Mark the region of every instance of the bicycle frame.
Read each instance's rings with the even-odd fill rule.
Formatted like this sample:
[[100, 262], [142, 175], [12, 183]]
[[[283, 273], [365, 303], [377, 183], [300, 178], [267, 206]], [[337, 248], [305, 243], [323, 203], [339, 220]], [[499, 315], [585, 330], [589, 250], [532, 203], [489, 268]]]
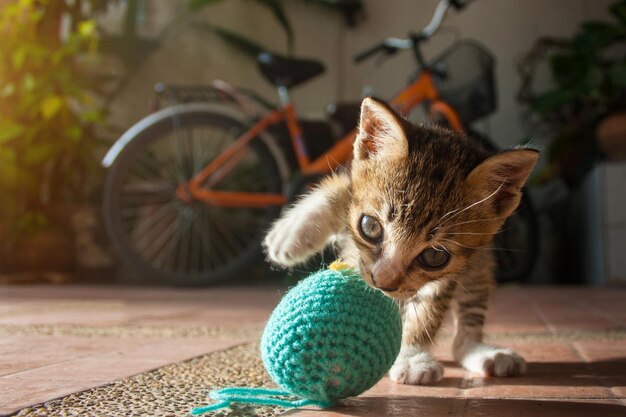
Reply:
[[[281, 108], [275, 110], [264, 116], [189, 181], [180, 185], [177, 190], [177, 196], [183, 201], [199, 200], [209, 205], [227, 207], [266, 207], [272, 205], [283, 205], [287, 203], [287, 197], [283, 194], [232, 192], [214, 190], [209, 187], [217, 185], [246, 154], [249, 143], [270, 126], [285, 121], [290, 135], [300, 171], [303, 175], [322, 174], [330, 173], [351, 159], [353, 145], [357, 132], [356, 128], [342, 138], [330, 149], [313, 161], [310, 160], [293, 104], [288, 100]], [[391, 104], [402, 113], [407, 113], [417, 105], [424, 102], [430, 102], [430, 111], [443, 115], [453, 129], [463, 131], [459, 116], [452, 107], [440, 99], [431, 72], [423, 71], [417, 79], [391, 100]]]

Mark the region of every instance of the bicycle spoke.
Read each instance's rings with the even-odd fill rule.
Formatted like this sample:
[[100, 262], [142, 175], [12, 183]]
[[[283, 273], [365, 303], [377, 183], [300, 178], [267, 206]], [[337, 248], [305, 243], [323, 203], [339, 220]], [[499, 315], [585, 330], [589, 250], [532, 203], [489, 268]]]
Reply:
[[259, 220], [254, 218], [250, 216], [242, 218], [234, 216], [227, 217], [222, 218], [222, 223], [232, 229], [232, 234], [242, 240], [243, 243], [247, 243], [249, 239], [254, 237], [260, 225]]
[[198, 223], [196, 227], [197, 232], [201, 243], [201, 250], [203, 262], [206, 262], [205, 267], [212, 267], [212, 260], [210, 251], [212, 247], [210, 240], [207, 236], [207, 233], [210, 233], [210, 229], [204, 220], [205, 210], [198, 210], [196, 218]]
[[168, 214], [171, 210], [174, 210], [174, 203], [171, 203], [162, 207], [153, 214], [151, 215], [144, 216], [143, 220], [138, 221], [131, 231], [130, 236], [136, 248], [143, 253], [148, 246], [153, 243], [155, 238], [158, 234], [159, 231], [157, 227]]
[[[175, 222], [170, 221], [166, 223], [165, 228], [159, 231], [159, 229], [155, 227], [158, 232], [156, 232], [153, 241], [148, 245], [143, 252], [147, 258], [152, 260], [154, 264], [160, 258], [157, 256], [167, 241], [169, 237], [175, 230], [176, 226]], [[164, 218], [160, 223], [161, 223], [168, 218]]]
[[186, 210], [181, 213], [182, 214], [183, 224], [181, 228], [180, 245], [179, 243], [177, 254], [177, 263], [175, 267], [175, 271], [178, 272], [186, 273], [188, 251], [189, 239], [189, 235], [191, 227], [191, 223], [189, 221], [187, 210]]
[[129, 171], [129, 174], [132, 173], [139, 176], [143, 179], [149, 180], [153, 180], [155, 178], [168, 179], [163, 175], [162, 167], [157, 158], [156, 154], [154, 152], [150, 152], [144, 157], [137, 161]]
[[212, 256], [212, 265], [218, 266], [224, 264], [224, 259], [228, 259], [228, 254], [223, 251], [215, 226], [214, 222], [210, 218], [209, 213], [205, 211], [203, 219], [207, 231], [210, 231], [211, 237], [209, 243], [211, 251], [215, 256]]
[[184, 228], [181, 221], [181, 211], [176, 212], [176, 218], [174, 222], [176, 224], [176, 228], [174, 234], [170, 240], [170, 244], [163, 249], [164, 254], [163, 256], [166, 261], [163, 266], [168, 268], [168, 270], [175, 271], [177, 270], [176, 263], [180, 240], [182, 235], [182, 232]]
[[187, 163], [183, 149], [184, 133], [179, 130], [181, 129], [175, 129], [174, 134], [170, 136], [170, 142], [172, 149], [172, 155], [174, 160], [176, 164], [175, 167], [176, 167], [177, 179], [181, 182], [185, 181], [190, 177], [187, 173], [188, 171], [187, 167]]
[[176, 244], [175, 240], [177, 235], [179, 231], [178, 218], [178, 211], [173, 220], [168, 227], [168, 228], [161, 236], [162, 241], [159, 245], [159, 249], [154, 253], [153, 258], [159, 266], [161, 268], [168, 268], [172, 265], [170, 265], [171, 256], [170, 258], [171, 251], [171, 247]]
[[214, 222], [214, 227], [216, 231], [220, 236], [220, 246], [223, 247], [230, 256], [231, 257], [236, 257], [240, 250], [237, 243], [233, 238], [232, 234], [225, 230], [224, 231], [223, 223], [219, 221]]
[[171, 139], [175, 136], [171, 133], [167, 133], [162, 142], [156, 143], [151, 147], [150, 151], [156, 164], [161, 176], [177, 184], [181, 182], [180, 170], [178, 164], [175, 153], [171, 152], [171, 142], [175, 139]]
[[190, 248], [190, 262], [191, 270], [195, 272], [201, 272], [201, 265], [200, 254], [199, 250], [202, 249], [198, 246], [199, 242], [199, 238], [198, 234], [201, 232], [197, 229], [195, 220], [196, 214], [195, 210], [192, 210], [191, 215], [191, 222], [193, 226], [192, 228]]

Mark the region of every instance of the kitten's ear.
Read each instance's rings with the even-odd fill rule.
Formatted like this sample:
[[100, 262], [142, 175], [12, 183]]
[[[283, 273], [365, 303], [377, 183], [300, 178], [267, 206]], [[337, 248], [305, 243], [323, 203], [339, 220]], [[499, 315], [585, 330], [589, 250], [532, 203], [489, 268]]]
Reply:
[[354, 145], [354, 160], [365, 160], [375, 157], [398, 157], [405, 156], [408, 152], [408, 144], [400, 117], [389, 107], [384, 103], [372, 98], [366, 98], [362, 101], [358, 133]]
[[477, 191], [480, 198], [485, 199], [485, 203], [491, 204], [495, 215], [503, 217], [508, 216], [518, 207], [521, 196], [521, 189], [539, 158], [539, 151], [527, 148], [521, 148], [500, 153], [488, 158], [471, 171], [467, 178], [468, 184]]

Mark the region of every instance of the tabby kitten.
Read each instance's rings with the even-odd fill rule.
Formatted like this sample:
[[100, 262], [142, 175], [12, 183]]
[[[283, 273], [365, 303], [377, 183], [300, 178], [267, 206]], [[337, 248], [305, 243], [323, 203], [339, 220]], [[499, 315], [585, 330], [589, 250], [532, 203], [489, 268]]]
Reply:
[[382, 102], [367, 97], [362, 103], [359, 130], [354, 146], [354, 159], [350, 172], [338, 174], [325, 180], [319, 187], [300, 200], [273, 225], [264, 242], [270, 261], [280, 265], [292, 266], [306, 260], [334, 240], [340, 248], [342, 260], [358, 269], [367, 283], [399, 301], [403, 307], [404, 325], [401, 351], [389, 374], [395, 382], [410, 384], [431, 384], [443, 378], [443, 367], [428, 352], [450, 304], [454, 305], [456, 331], [452, 347], [454, 356], [466, 369], [486, 375], [509, 376], [525, 373], [524, 359], [511, 350], [483, 343], [483, 326], [488, 299], [494, 283], [494, 257], [490, 249], [494, 235], [519, 204], [520, 190], [540, 155], [534, 149], [518, 148], [491, 156], [467, 139], [449, 130], [412, 125]]

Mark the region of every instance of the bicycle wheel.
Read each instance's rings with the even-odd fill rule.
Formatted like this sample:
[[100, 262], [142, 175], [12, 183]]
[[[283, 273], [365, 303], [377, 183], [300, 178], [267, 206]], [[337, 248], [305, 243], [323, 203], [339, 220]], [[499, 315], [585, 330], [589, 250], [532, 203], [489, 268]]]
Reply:
[[[528, 194], [523, 190], [522, 198], [517, 209], [505, 222], [500, 231], [495, 235], [493, 244], [497, 262], [496, 279], [500, 283], [517, 281], [522, 283], [527, 279], [535, 264], [539, 251], [539, 240], [536, 214]], [[489, 138], [475, 131], [469, 130], [468, 136], [489, 151], [497, 153], [498, 149]]]
[[[125, 147], [111, 167], [105, 184], [104, 207], [106, 228], [118, 255], [144, 278], [161, 283], [177, 285], [195, 285], [208, 284], [229, 278], [242, 271], [259, 256], [262, 235], [269, 223], [279, 212], [279, 206], [269, 206], [262, 208], [242, 207], [214, 207], [200, 201], [184, 202], [175, 196], [178, 185], [190, 179], [247, 129], [244, 125], [224, 115], [203, 111], [177, 113], [172, 117], [162, 118], [139, 132]], [[264, 193], [281, 193], [281, 180], [275, 160], [263, 141], [254, 138], [246, 155], [213, 190]]]

